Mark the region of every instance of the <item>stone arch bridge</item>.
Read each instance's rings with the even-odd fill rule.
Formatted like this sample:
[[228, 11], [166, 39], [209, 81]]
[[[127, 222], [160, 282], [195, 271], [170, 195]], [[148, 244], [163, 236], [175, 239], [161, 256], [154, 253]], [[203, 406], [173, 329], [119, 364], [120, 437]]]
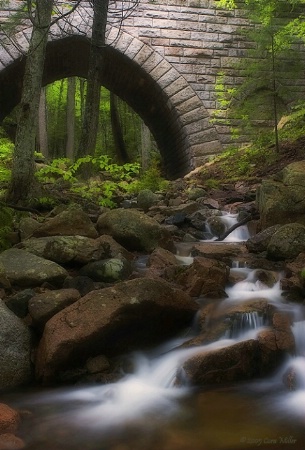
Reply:
[[[144, 121], [152, 133], [160, 150], [168, 176], [174, 178], [181, 176], [206, 161], [209, 156], [220, 152], [230, 141], [227, 127], [212, 125], [211, 116], [216, 108], [215, 81], [217, 73], [229, 65], [232, 59], [242, 55], [248, 44], [238, 33], [238, 28], [247, 26], [247, 21], [239, 11], [225, 11], [217, 8], [217, 0], [141, 0], [131, 13], [127, 14], [120, 27], [119, 22], [122, 13], [132, 5], [131, 1], [111, 1], [105, 53], [106, 62], [101, 69], [103, 85], [127, 102]], [[87, 1], [82, 1], [79, 8], [70, 16], [67, 22], [59, 22], [52, 27], [47, 50], [43, 83], [47, 84], [64, 77], [75, 76], [87, 76], [92, 17], [92, 9]], [[19, 26], [12, 42], [0, 35], [0, 122], [20, 102], [25, 56], [31, 31], [29, 26]], [[13, 0], [0, 10], [0, 24], [6, 21], [18, 6], [18, 0]]]

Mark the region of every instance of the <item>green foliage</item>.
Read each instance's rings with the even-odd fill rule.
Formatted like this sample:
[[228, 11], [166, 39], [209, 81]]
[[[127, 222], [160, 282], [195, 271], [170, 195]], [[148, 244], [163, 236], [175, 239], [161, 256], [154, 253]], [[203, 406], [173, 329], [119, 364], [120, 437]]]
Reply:
[[[40, 169], [35, 173], [40, 182], [53, 183], [64, 181], [70, 183], [70, 190], [85, 199], [94, 201], [102, 206], [115, 207], [116, 203], [113, 198], [121, 192], [128, 192], [130, 189], [130, 185], [135, 176], [139, 174], [140, 168], [139, 163], [128, 163], [123, 165], [119, 165], [111, 162], [111, 158], [106, 155], [102, 155], [98, 157], [87, 156], [79, 159], [73, 163], [72, 161], [66, 158], [57, 159], [53, 160], [51, 164]], [[93, 168], [98, 179], [92, 179], [85, 183], [79, 183], [77, 177], [77, 173], [84, 164], [90, 164]]]
[[209, 189], [217, 189], [219, 186], [219, 181], [213, 178], [210, 178], [204, 181], [204, 183], [206, 188]]
[[[291, 104], [297, 100], [295, 90], [291, 81], [302, 77], [303, 66], [299, 52], [292, 47], [303, 34], [305, 30], [300, 19], [294, 20], [290, 14], [292, 6], [297, 6], [305, 2], [294, 0], [244, 0], [242, 7], [246, 12], [252, 24], [248, 29], [242, 31], [248, 40], [254, 44], [239, 61], [232, 59], [232, 64], [229, 70], [222, 71], [218, 75], [215, 87], [219, 109], [214, 113], [213, 122], [219, 124], [231, 126], [232, 137], [238, 137], [237, 129], [250, 137], [255, 136], [267, 127], [273, 127], [275, 147], [279, 149], [278, 141], [279, 137], [277, 126], [278, 118], [289, 110]], [[230, 0], [221, 0], [216, 4], [220, 7], [232, 9], [241, 6], [241, 3]], [[240, 80], [236, 86], [236, 79]]]
[[10, 247], [12, 245], [11, 244], [8, 238], [9, 233], [12, 231], [13, 227], [13, 214], [11, 209], [0, 205], [0, 221], [1, 225], [0, 230], [0, 251], [2, 251]]
[[149, 189], [153, 192], [166, 190], [168, 186], [169, 182], [162, 177], [159, 168], [153, 165], [143, 173], [139, 180], [134, 182], [129, 189], [133, 192], [138, 192], [145, 189]]
[[77, 180], [74, 176], [75, 170], [73, 169], [73, 165], [72, 161], [67, 158], [59, 158], [55, 159], [48, 165], [39, 169], [35, 174], [37, 178], [40, 182], [53, 183], [60, 179], [71, 182]]
[[[67, 98], [67, 89], [68, 79], [64, 79], [55, 82], [47, 86], [47, 90], [48, 140], [51, 158], [59, 158], [65, 156], [66, 140], [66, 120]], [[117, 105], [128, 155], [132, 160], [138, 157], [138, 150], [140, 147], [140, 134], [141, 119], [123, 100], [119, 99]], [[110, 113], [110, 92], [102, 86], [101, 91], [99, 126], [96, 147], [96, 155], [104, 154], [106, 148], [109, 157], [116, 158], [116, 152], [112, 132]], [[78, 78], [76, 80], [75, 103], [75, 148], [78, 148], [82, 124], [82, 117], [85, 98], [86, 84], [86, 80]]]
[[42, 210], [49, 210], [54, 208], [58, 204], [55, 200], [54, 198], [47, 196], [44, 196], [40, 197], [31, 199], [31, 207], [35, 209]]
[[287, 116], [282, 118], [285, 123], [286, 122], [282, 129], [279, 131], [281, 140], [286, 140], [293, 141], [305, 135], [305, 102], [303, 101], [295, 105], [292, 109], [291, 113]]
[[11, 175], [11, 171], [10, 169], [13, 151], [14, 147], [13, 143], [0, 132], [0, 183], [9, 181]]
[[270, 145], [270, 141], [272, 141], [272, 133], [264, 133], [257, 138], [256, 142], [242, 148], [234, 147], [229, 148], [220, 155], [215, 158], [214, 161], [221, 161], [221, 166], [223, 173], [224, 179], [233, 181], [240, 179], [251, 178], [254, 167], [260, 167], [276, 161], [276, 154]]

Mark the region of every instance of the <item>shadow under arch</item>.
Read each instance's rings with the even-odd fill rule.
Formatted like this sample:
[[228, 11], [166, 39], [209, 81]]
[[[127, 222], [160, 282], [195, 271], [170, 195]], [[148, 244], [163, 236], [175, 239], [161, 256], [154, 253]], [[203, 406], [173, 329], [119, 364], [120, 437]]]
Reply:
[[[172, 179], [182, 176], [191, 170], [191, 159], [188, 153], [187, 137], [180, 123], [179, 116], [171, 106], [168, 97], [151, 77], [136, 63], [114, 48], [109, 46], [104, 48], [104, 63], [101, 69], [102, 85], [117, 95], [132, 107], [135, 112], [142, 118], [152, 133], [156, 142], [161, 155], [167, 177]], [[49, 42], [47, 46], [43, 84], [45, 85], [66, 77], [77, 76], [86, 78], [88, 70], [90, 43], [88, 38], [80, 36], [70, 36]], [[4, 119], [20, 101], [25, 61], [25, 57], [20, 57], [0, 72], [0, 122]]]

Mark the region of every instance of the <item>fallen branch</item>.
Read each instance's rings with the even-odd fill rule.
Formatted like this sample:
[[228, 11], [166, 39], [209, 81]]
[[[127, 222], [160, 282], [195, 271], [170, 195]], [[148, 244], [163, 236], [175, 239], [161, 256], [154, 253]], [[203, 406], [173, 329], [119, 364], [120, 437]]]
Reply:
[[13, 209], [19, 211], [25, 211], [33, 213], [38, 215], [42, 214], [37, 210], [29, 207], [24, 207], [11, 204], [6, 203], [4, 202], [0, 202], [0, 206], [1, 206]]
[[232, 226], [227, 230], [219, 237], [215, 240], [218, 241], [222, 241], [233, 231], [239, 227], [245, 224], [249, 221], [255, 218], [254, 217], [254, 216], [250, 214], [243, 219]]

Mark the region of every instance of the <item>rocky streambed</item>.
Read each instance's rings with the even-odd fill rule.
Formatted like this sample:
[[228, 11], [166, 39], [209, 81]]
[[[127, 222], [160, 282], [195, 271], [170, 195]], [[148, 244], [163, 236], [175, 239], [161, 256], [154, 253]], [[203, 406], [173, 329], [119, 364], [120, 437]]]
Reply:
[[[104, 388], [92, 394], [105, 409], [96, 414], [104, 420], [115, 405], [109, 392], [120, 392], [113, 396], [121, 399], [120, 388], [130, 380], [127, 391], [145, 402], [138, 411], [162, 411], [160, 392], [169, 387], [165, 397], [172, 396], [175, 402], [183, 394], [185, 385], [198, 389], [232, 385], [268, 377], [280, 370], [289, 362], [279, 382], [284, 390], [298, 389], [301, 385], [292, 360], [297, 353], [294, 323], [303, 321], [304, 285], [301, 273], [305, 263], [305, 228], [302, 219], [305, 215], [300, 199], [303, 194], [295, 191], [302, 188], [301, 178], [305, 176], [305, 164], [300, 162], [290, 165], [274, 178], [261, 184], [256, 192], [245, 192], [241, 185], [239, 191], [206, 193], [202, 187], [179, 180], [166, 194], [154, 196], [144, 192], [135, 208], [122, 208], [99, 211], [92, 217], [81, 207], [58, 208], [42, 221], [32, 217], [21, 220], [18, 229], [19, 241], [14, 247], [0, 254], [1, 312], [0, 342], [1, 356], [0, 387], [4, 393], [35, 386], [62, 386], [93, 383]], [[159, 353], [156, 366], [141, 366], [140, 386], [145, 381], [146, 387], [139, 391], [139, 376], [135, 385], [127, 376], [138, 373], [136, 360], [126, 363], [126, 356], [141, 351], [149, 352], [179, 335], [184, 330], [191, 330], [187, 336], [172, 343], [166, 354], [178, 356], [164, 363], [172, 375], [163, 386], [157, 383], [157, 392], [146, 383], [152, 373], [159, 370]], [[249, 236], [237, 242], [214, 242], [228, 230], [232, 216], [235, 220], [248, 220]], [[2, 438], [19, 449], [18, 426], [2, 425]], [[127, 397], [127, 415], [131, 413], [132, 397]], [[170, 401], [163, 408], [168, 411], [175, 409]], [[1, 417], [6, 417], [8, 405], [3, 405], [4, 411]], [[2, 423], [20, 423], [12, 418]], [[152, 392], [153, 403], [149, 403], [148, 392]], [[122, 403], [117, 403], [118, 410], [122, 410]]]

